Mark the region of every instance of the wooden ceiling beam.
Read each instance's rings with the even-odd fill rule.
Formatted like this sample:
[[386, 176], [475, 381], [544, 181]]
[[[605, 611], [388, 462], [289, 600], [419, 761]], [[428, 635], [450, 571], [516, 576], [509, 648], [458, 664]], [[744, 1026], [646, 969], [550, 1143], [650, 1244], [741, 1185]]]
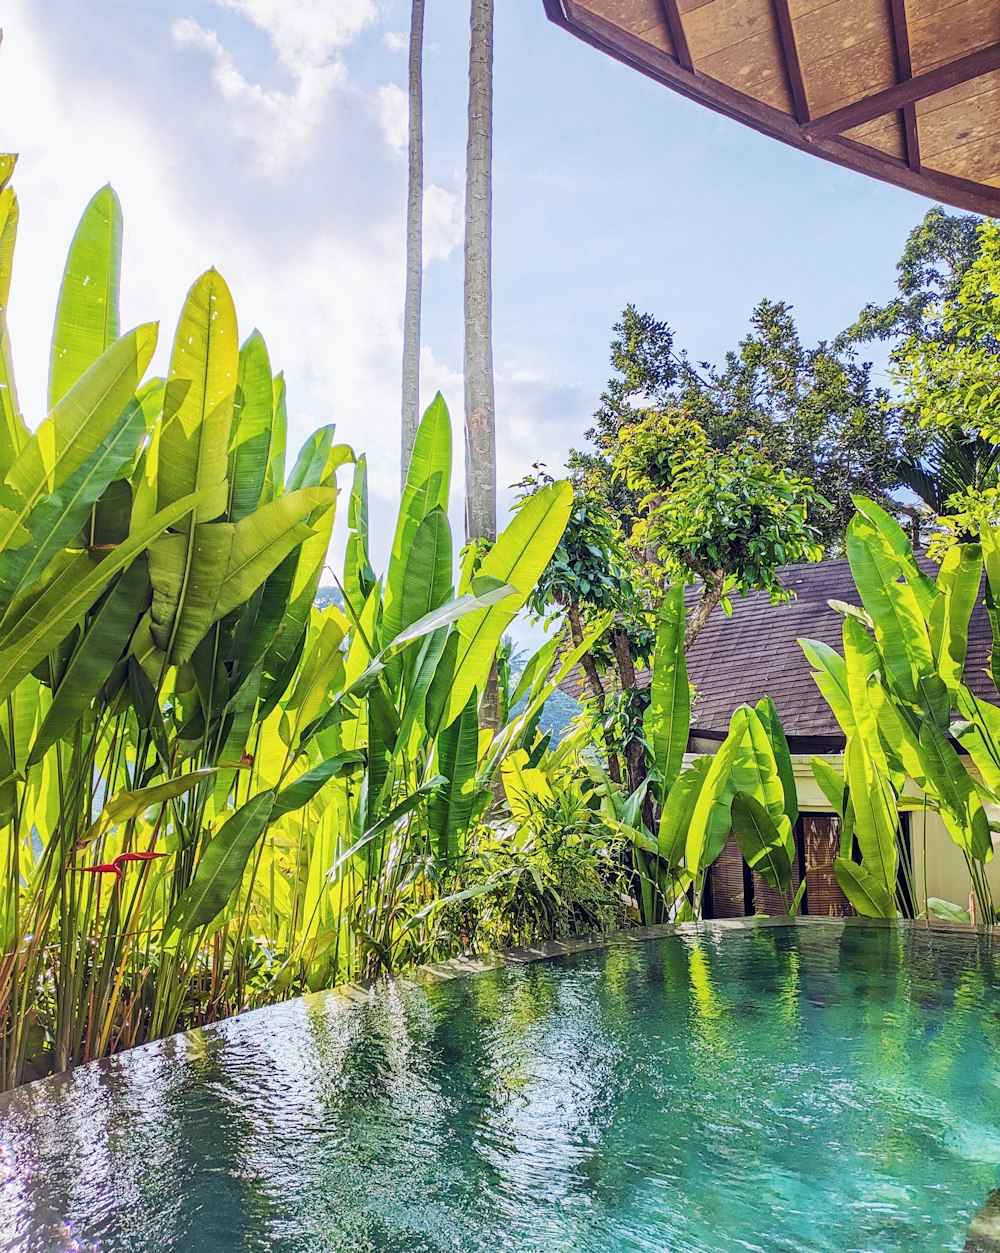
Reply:
[[787, 74], [788, 82], [796, 119], [801, 124], [807, 123], [811, 116], [795, 36], [788, 0], [772, 0], [772, 5]]
[[884, 90], [862, 98], [809, 123], [802, 129], [806, 138], [815, 139], [831, 137], [954, 87], [1000, 69], [1000, 44], [994, 44], [910, 78]]
[[[897, 77], [900, 82], [912, 80], [912, 64], [905, 4], [905, 0], [890, 0], [890, 15], [897, 69]], [[915, 171], [919, 171], [921, 167], [919, 141], [915, 104], [911, 102], [903, 106], [902, 111], [905, 151], [908, 167]]]
[[694, 67], [677, 0], [659, 0], [659, 5], [663, 19], [667, 27], [677, 60], [681, 67], [689, 72], [693, 72]]
[[[905, 159], [881, 152], [842, 135], [813, 138], [789, 113], [766, 104], [701, 72], [682, 69], [675, 55], [626, 30], [574, 0], [541, 0], [548, 18], [594, 48], [690, 99], [775, 139], [855, 171], [878, 178], [962, 210], [1000, 218], [1000, 187], [924, 167], [919, 171], [911, 170]], [[899, 102], [889, 103], [887, 112], [903, 107]]]

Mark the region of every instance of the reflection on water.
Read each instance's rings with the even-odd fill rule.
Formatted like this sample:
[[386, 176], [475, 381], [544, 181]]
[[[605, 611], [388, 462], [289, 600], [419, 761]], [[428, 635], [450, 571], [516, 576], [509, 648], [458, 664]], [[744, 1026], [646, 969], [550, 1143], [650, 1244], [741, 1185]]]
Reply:
[[272, 1253], [544, 1251], [684, 1253], [962, 1250], [970, 1219], [1000, 1181], [1000, 972], [990, 942], [969, 936], [848, 926], [723, 931], [624, 946], [428, 986], [390, 985], [366, 1007], [326, 995], [262, 1011], [19, 1091], [0, 1112], [0, 1249], [18, 1253], [97, 1248], [103, 1253]]

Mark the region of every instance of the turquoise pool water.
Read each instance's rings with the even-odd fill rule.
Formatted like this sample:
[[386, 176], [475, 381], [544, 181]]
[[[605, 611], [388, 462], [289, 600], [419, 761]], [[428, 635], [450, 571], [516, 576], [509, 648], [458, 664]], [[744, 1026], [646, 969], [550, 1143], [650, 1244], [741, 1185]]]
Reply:
[[625, 945], [434, 984], [390, 986], [366, 1006], [325, 995], [263, 1011], [20, 1090], [0, 1108], [0, 1248], [19, 1253], [98, 1247], [103, 1253], [293, 1253], [490, 1251], [831, 1253], [962, 1250], [969, 1221], [1000, 1181], [1000, 963], [989, 941], [954, 934], [826, 925], [723, 931]]

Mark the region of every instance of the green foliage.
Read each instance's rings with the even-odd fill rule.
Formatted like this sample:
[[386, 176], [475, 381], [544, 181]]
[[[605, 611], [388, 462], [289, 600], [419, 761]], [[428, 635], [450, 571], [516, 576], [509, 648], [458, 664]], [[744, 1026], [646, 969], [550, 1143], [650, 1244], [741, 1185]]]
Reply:
[[900, 353], [897, 366], [908, 404], [918, 413], [922, 423], [946, 429], [957, 425], [966, 427], [995, 444], [1000, 436], [1000, 228], [995, 222], [984, 222], [977, 231], [978, 250], [952, 297], [944, 301], [939, 310], [940, 333], [933, 336], [914, 334]]
[[[817, 681], [848, 736], [843, 781], [826, 764], [813, 762], [821, 787], [845, 820], [845, 829], [857, 839], [861, 855], [860, 867], [843, 854], [836, 867], [838, 882], [860, 913], [893, 917], [901, 905], [898, 883], [900, 869], [912, 893], [913, 877], [900, 836], [900, 811], [910, 803], [902, 791], [906, 776], [914, 778], [965, 857], [981, 917], [992, 919], [995, 913], [983, 865], [993, 857], [992, 835], [985, 805], [998, 803], [1000, 778], [994, 767], [1000, 752], [1000, 725], [993, 707], [973, 696], [963, 682], [969, 623], [979, 592], [984, 553], [990, 602], [1000, 591], [999, 537], [992, 524], [981, 527], [979, 544], [960, 544], [949, 550], [935, 581], [921, 570], [908, 540], [896, 522], [871, 502], [858, 498], [859, 512], [849, 528], [848, 555], [865, 614], [847, 616], [844, 627], [845, 658], [806, 640], [802, 645], [817, 669]], [[955, 749], [956, 739], [971, 757], [976, 773]], [[962, 721], [951, 721], [956, 708]]]
[[[556, 640], [526, 666], [517, 715], [495, 734], [481, 727], [477, 709], [504, 629], [524, 605], [560, 541], [570, 507], [568, 484], [551, 484], [524, 504], [473, 573], [456, 582], [447, 516], [451, 462], [451, 419], [438, 397], [421, 423], [386, 576], [377, 579], [368, 550], [365, 464], [322, 427], [285, 472], [286, 391], [257, 332], [239, 345], [235, 308], [223, 278], [212, 270], [195, 282], [183, 307], [167, 380], [143, 380], [157, 339], [155, 325], [117, 335], [121, 226], [117, 201], [107, 188], [89, 206], [69, 252], [53, 340], [50, 413], [32, 435], [17, 412], [6, 345], [0, 449], [0, 724], [0, 1087], [301, 990], [453, 952], [457, 938], [440, 926], [446, 902], [478, 893], [467, 852], [508, 754], [545, 749], [537, 731], [541, 710], [566, 669], [553, 665]], [[354, 462], [345, 571], [334, 604], [313, 608], [330, 541], [339, 468]], [[1, 192], [0, 262], [17, 203]]]
[[662, 570], [661, 582], [721, 579], [724, 595], [764, 589], [776, 600], [788, 596], [776, 573], [782, 564], [818, 560], [822, 553], [819, 530], [811, 517], [824, 506], [807, 481], [778, 466], [749, 440], [721, 452], [712, 447], [703, 428], [688, 417], [652, 412], [642, 420], [623, 429], [613, 461], [615, 470], [639, 498], [639, 514], [631, 541], [648, 553]]
[[884, 305], [870, 303], [863, 309], [855, 323], [839, 337], [838, 346], [877, 340], [892, 343], [894, 351], [913, 336], [937, 338], [943, 329], [933, 312], [956, 297], [965, 274], [978, 256], [981, 218], [972, 214], [950, 214], [940, 206], [933, 206], [910, 233], [896, 267], [898, 295]]
[[595, 444], [595, 453], [574, 453], [571, 463], [580, 478], [605, 492], [611, 509], [624, 519], [637, 512], [638, 498], [621, 479], [607, 485], [608, 473], [624, 431], [652, 411], [685, 417], [700, 425], [710, 446], [722, 454], [754, 432], [754, 448], [777, 468], [810, 485], [831, 507], [814, 518], [822, 547], [836, 550], [851, 510], [851, 492], [884, 497], [897, 483], [895, 467], [903, 446], [898, 421], [884, 408], [885, 393], [872, 385], [870, 365], [857, 363], [850, 354], [825, 344], [807, 348], [801, 341], [789, 305], [764, 300], [753, 310], [750, 332], [718, 367], [703, 361], [694, 366], [686, 353], [677, 351], [670, 326], [629, 305], [614, 329], [611, 358], [616, 374], [609, 382], [588, 437]]

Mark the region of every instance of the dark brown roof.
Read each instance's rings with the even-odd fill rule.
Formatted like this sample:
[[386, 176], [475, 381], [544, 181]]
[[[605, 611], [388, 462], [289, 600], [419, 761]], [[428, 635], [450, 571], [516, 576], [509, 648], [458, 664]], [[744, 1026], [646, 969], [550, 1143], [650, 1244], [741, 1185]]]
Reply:
[[[772, 606], [767, 593], [755, 593], [734, 600], [732, 618], [717, 609], [699, 634], [687, 657], [689, 676], [697, 694], [692, 714], [692, 737], [719, 738], [726, 734], [733, 710], [741, 703], [755, 704], [762, 696], [770, 696], [775, 702], [793, 748], [802, 751], [832, 751], [843, 744], [843, 735], [812, 677], [812, 669], [796, 640], [803, 637], [819, 640], [842, 652], [842, 615], [829, 607], [830, 599], [860, 605], [848, 560], [828, 560], [814, 564], [789, 566], [780, 571], [781, 580], [795, 595], [793, 600]], [[992, 639], [987, 613], [980, 601], [970, 623], [966, 681], [978, 697], [995, 702], [998, 696], [986, 670]], [[575, 677], [562, 686], [572, 696], [580, 696], [582, 683]], [[640, 685], [650, 682], [648, 670], [639, 675]], [[920, 563], [933, 573], [933, 564], [923, 558]]]
[[947, 203], [986, 214], [1000, 215], [1000, 4], [995, 0], [542, 0], [550, 18], [586, 42], [687, 97], [795, 147]]

